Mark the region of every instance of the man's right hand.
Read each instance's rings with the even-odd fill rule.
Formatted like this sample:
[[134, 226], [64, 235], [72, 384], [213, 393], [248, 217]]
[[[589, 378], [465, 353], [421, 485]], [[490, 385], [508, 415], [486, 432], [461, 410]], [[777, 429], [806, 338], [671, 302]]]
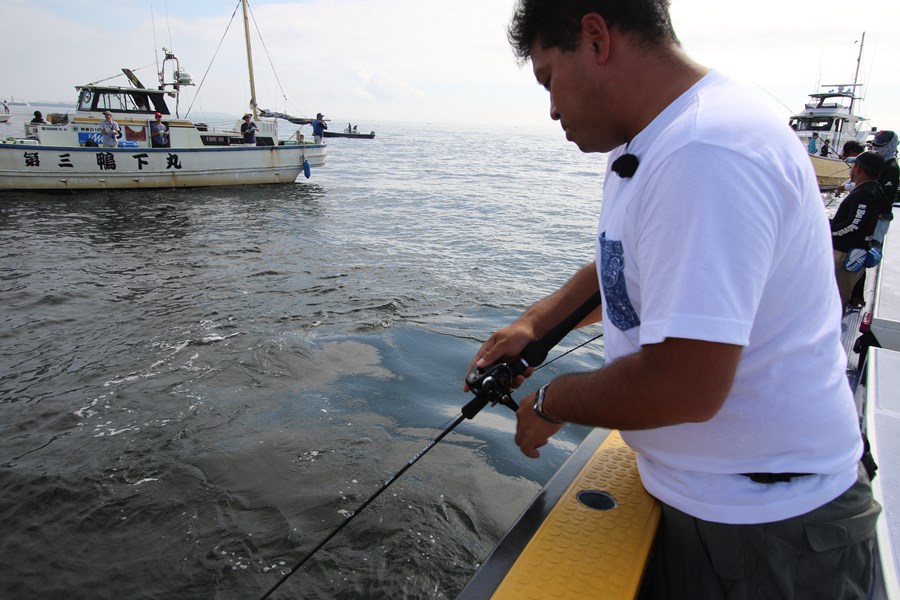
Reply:
[[[519, 319], [510, 325], [494, 333], [484, 342], [467, 368], [466, 373], [470, 372], [474, 366], [484, 369], [505, 358], [512, 357], [518, 357], [529, 343], [535, 339], [533, 330], [529, 324]], [[516, 377], [512, 383], [513, 388], [519, 387], [532, 373], [534, 369], [530, 368], [524, 374]], [[468, 392], [470, 387], [464, 382], [464, 391]]]

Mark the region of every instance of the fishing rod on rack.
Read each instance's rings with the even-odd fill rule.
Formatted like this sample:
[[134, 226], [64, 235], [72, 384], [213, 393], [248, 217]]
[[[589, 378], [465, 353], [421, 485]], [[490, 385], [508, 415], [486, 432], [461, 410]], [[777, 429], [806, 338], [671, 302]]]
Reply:
[[403, 474], [466, 419], [472, 419], [489, 404], [501, 404], [516, 412], [519, 407], [511, 395], [514, 378], [524, 373], [530, 368], [538, 369], [551, 363], [601, 337], [603, 332], [563, 353], [546, 363], [544, 361], [551, 350], [575, 327], [600, 305], [601, 298], [599, 290], [541, 338], [528, 343], [519, 357], [503, 360], [484, 369], [474, 366], [467, 374], [465, 380], [475, 397], [464, 406], [456, 419], [412, 458], [310, 551], [261, 596], [260, 600], [268, 598], [294, 573], [298, 570]]

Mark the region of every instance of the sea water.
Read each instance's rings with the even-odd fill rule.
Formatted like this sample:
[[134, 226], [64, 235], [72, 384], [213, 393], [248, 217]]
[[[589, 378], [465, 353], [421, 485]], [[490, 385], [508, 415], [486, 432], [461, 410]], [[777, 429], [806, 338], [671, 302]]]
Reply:
[[[261, 595], [454, 420], [470, 397], [461, 390], [466, 367], [482, 341], [592, 258], [605, 158], [581, 153], [554, 127], [491, 127], [412, 123], [359, 123], [360, 130], [376, 130], [375, 140], [329, 139], [328, 164], [294, 185], [74, 193], [0, 192], [0, 557], [0, 598], [255, 598]], [[454, 598], [520, 512], [587, 432], [567, 425], [535, 461], [524, 457], [513, 443], [514, 414], [498, 405], [459, 425], [286, 582], [276, 598]], [[555, 374], [601, 365], [602, 339], [542, 369], [514, 395], [519, 399]], [[598, 332], [592, 329], [564, 341], [566, 349]], [[0, 127], [3, 136], [19, 134], [21, 120]]]

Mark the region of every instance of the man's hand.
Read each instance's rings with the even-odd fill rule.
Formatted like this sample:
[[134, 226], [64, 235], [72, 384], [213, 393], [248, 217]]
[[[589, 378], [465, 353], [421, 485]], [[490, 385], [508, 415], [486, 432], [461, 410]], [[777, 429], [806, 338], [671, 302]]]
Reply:
[[[465, 373], [469, 373], [475, 365], [483, 369], [489, 367], [504, 358], [518, 357], [529, 342], [534, 340], [533, 331], [529, 325], [520, 319], [491, 335], [482, 345], [469, 365]], [[529, 368], [523, 375], [516, 376], [512, 383], [512, 388], [517, 388], [524, 382], [525, 378], [531, 375], [534, 369]], [[468, 385], [464, 383], [464, 391], [468, 392], [470, 389]]]
[[537, 458], [541, 455], [538, 449], [547, 444], [550, 437], [554, 435], [562, 428], [563, 424], [553, 424], [538, 417], [533, 408], [536, 393], [532, 393], [523, 399], [516, 414], [517, 422], [515, 441], [522, 453], [531, 458]]

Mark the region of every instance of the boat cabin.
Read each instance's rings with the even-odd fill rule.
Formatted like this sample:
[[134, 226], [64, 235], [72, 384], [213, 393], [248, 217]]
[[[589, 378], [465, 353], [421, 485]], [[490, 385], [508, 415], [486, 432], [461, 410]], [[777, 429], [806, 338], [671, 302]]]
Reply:
[[78, 86], [77, 110], [87, 112], [100, 112], [108, 110], [115, 114], [151, 114], [158, 112], [164, 115], [171, 114], [165, 100], [166, 91], [140, 88], [104, 87], [96, 86]]

